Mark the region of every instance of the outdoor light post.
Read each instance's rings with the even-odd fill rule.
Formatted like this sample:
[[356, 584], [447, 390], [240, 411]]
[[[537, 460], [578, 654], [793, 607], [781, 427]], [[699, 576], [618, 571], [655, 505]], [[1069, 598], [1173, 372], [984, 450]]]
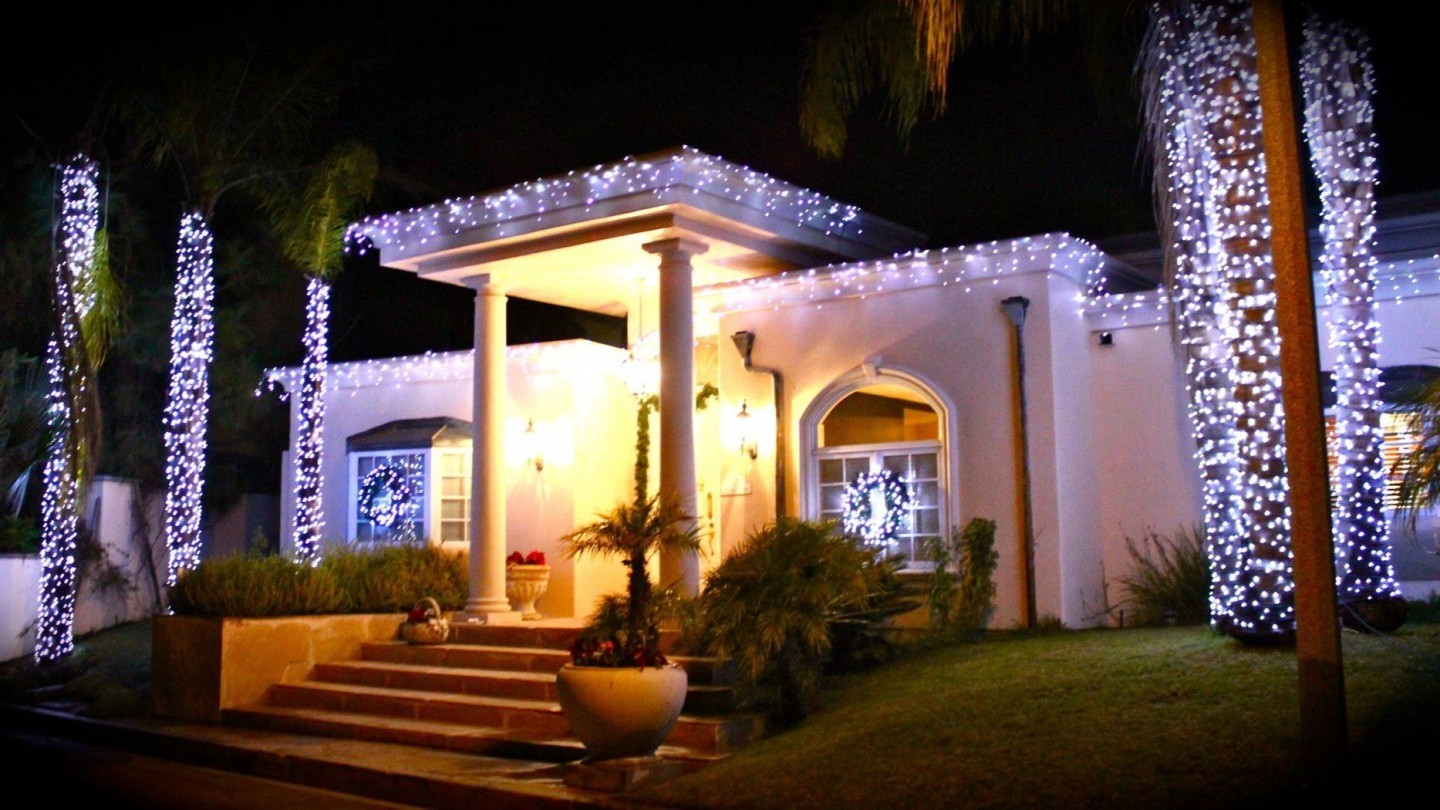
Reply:
[[1022, 531], [1025, 572], [1026, 626], [1032, 628], [1036, 626], [1037, 610], [1035, 579], [1035, 558], [1030, 473], [1028, 455], [1028, 433], [1025, 379], [1025, 359], [1023, 333], [1029, 299], [1022, 296], [1012, 296], [1001, 301], [1001, 309], [1013, 327], [1015, 354], [1015, 386], [1018, 402], [1016, 414], [1018, 441], [1018, 469], [1022, 503]]

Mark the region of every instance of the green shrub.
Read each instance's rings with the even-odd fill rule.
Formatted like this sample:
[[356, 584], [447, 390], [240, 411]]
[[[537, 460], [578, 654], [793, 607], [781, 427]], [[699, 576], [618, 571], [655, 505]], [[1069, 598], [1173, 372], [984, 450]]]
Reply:
[[465, 556], [447, 553], [434, 546], [387, 546], [370, 549], [331, 551], [313, 568], [279, 556], [240, 556], [205, 562], [183, 575], [170, 594], [174, 613], [186, 615], [263, 617], [267, 616], [403, 612], [424, 596], [432, 596], [446, 609], [462, 608], [468, 593], [468, 576]]
[[926, 544], [926, 552], [935, 565], [929, 584], [928, 592], [931, 629], [939, 635], [949, 637], [970, 637], [983, 633], [995, 612], [994, 574], [999, 556], [994, 547], [995, 521], [974, 517], [963, 530], [953, 528], [947, 540], [938, 538]]
[[0, 514], [0, 554], [38, 554], [40, 546], [40, 533], [37, 524], [28, 518], [10, 514]]
[[734, 658], [739, 665], [748, 699], [771, 710], [783, 721], [796, 721], [806, 716], [821, 668], [831, 654], [837, 627], [845, 626], [852, 635], [863, 624], [872, 624], [914, 606], [904, 603], [896, 571], [899, 562], [882, 559], [880, 552], [838, 532], [834, 523], [785, 519], [759, 530], [709, 574], [699, 604], [694, 636], [706, 653]]
[[1133, 565], [1131, 572], [1119, 578], [1129, 593], [1128, 604], [1134, 608], [1134, 624], [1147, 625], [1178, 624], [1202, 624], [1208, 621], [1210, 578], [1209, 562], [1202, 529], [1180, 529], [1171, 537], [1162, 536], [1152, 530], [1146, 530], [1138, 542], [1134, 538], [1126, 537], [1126, 546]]

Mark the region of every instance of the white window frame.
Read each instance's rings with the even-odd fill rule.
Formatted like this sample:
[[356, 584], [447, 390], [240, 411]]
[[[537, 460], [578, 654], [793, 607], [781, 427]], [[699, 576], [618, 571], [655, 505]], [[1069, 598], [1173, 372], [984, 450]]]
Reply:
[[[892, 385], [904, 388], [916, 395], [937, 414], [938, 439], [920, 443], [938, 445], [937, 458], [941, 533], [946, 536], [960, 511], [960, 494], [956, 485], [954, 436], [958, 435], [955, 425], [955, 408], [939, 389], [922, 375], [910, 370], [893, 367], [880, 368], [867, 363], [840, 378], [811, 401], [800, 420], [801, 484], [800, 514], [810, 519], [818, 519], [822, 511], [819, 484], [819, 461], [828, 452], [844, 454], [854, 450], [863, 450], [871, 445], [843, 445], [832, 448], [818, 447], [818, 431], [825, 418], [833, 408], [851, 394], [876, 385]], [[923, 562], [909, 561], [906, 570], [929, 571], [931, 567]], [[912, 442], [895, 442], [872, 446], [901, 449], [916, 444]]]
[[[936, 455], [936, 484], [940, 492], [934, 506], [938, 516], [936, 535], [942, 538], [948, 536], [949, 522], [946, 493], [942, 484], [943, 472], [941, 465], [943, 454], [943, 444], [937, 440], [922, 440], [856, 445], [844, 445], [816, 449], [813, 454], [815, 471], [811, 481], [816, 493], [816, 517], [826, 517], [821, 489], [823, 485], [819, 471], [821, 463], [826, 460], [868, 458], [870, 473], [884, 468], [883, 457], [889, 455], [902, 455], [911, 456], [932, 452]], [[906, 568], [926, 570], [934, 567], [931, 562], [908, 557]], [[913, 542], [913, 538], [919, 533], [915, 531], [912, 508], [910, 530], [905, 536], [907, 542]], [[920, 549], [911, 549], [918, 554]], [[911, 483], [907, 477], [906, 484]]]
[[418, 455], [422, 457], [422, 478], [424, 489], [417, 520], [426, 534], [419, 539], [429, 542], [429, 533], [432, 529], [431, 514], [438, 514], [438, 502], [432, 504], [436, 499], [435, 465], [431, 448], [397, 448], [381, 450], [356, 450], [347, 453], [348, 480], [346, 509], [347, 519], [347, 543], [359, 543], [358, 489], [361, 476], [358, 472], [361, 458], [387, 458]]

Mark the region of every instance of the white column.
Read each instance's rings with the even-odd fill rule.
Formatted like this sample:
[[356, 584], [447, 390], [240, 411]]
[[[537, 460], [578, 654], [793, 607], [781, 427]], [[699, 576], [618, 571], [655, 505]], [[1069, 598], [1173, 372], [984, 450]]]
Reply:
[[460, 620], [469, 622], [508, 623], [519, 619], [518, 612], [512, 611], [505, 592], [506, 522], [506, 484], [504, 446], [506, 395], [506, 295], [491, 282], [489, 274], [465, 278], [465, 284], [475, 290], [472, 426], [473, 430], [470, 514], [470, 595]]
[[[661, 375], [659, 396], [660, 428], [660, 492], [675, 497], [686, 514], [694, 516], [697, 508], [694, 430], [694, 364], [692, 274], [691, 257], [705, 252], [709, 247], [703, 243], [683, 238], [669, 238], [648, 243], [643, 246], [646, 251], [660, 256], [659, 287], [660, 326], [659, 330]], [[661, 555], [661, 586], [679, 582], [682, 595], [693, 596], [699, 593], [699, 559], [694, 552], [676, 555]]]

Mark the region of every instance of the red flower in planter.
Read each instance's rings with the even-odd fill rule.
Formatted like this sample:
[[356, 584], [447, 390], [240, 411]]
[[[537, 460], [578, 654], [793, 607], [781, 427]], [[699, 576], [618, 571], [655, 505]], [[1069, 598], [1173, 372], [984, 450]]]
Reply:
[[409, 612], [407, 616], [407, 621], [411, 623], [424, 623], [427, 619], [427, 612], [425, 608], [419, 607], [414, 607]]
[[546, 561], [544, 553], [538, 550], [532, 550], [527, 556], [518, 551], [510, 554], [506, 559], [507, 566], [516, 565], [545, 565]]

